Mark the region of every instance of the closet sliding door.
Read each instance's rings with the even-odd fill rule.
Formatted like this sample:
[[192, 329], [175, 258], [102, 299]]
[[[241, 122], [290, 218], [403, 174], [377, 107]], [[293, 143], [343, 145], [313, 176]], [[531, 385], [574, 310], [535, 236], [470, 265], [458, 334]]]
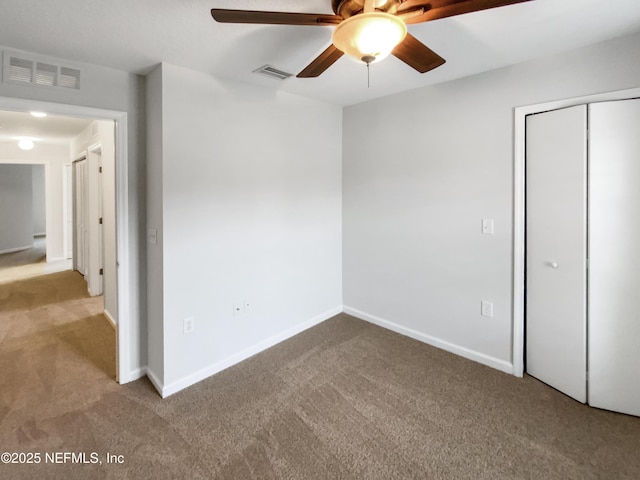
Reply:
[[588, 353], [589, 375], [588, 386], [589, 404], [596, 407], [640, 416], [640, 99], [589, 104], [589, 160], [590, 164], [589, 187], [589, 308]]

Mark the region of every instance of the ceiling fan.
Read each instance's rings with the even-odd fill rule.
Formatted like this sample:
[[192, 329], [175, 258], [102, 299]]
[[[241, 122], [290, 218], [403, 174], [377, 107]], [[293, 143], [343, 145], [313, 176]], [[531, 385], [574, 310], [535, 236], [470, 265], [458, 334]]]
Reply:
[[390, 54], [395, 56], [419, 72], [423, 74], [444, 64], [445, 60], [407, 32], [407, 25], [503, 6], [525, 2], [531, 0], [330, 0], [334, 14], [318, 14], [222, 9], [212, 9], [211, 14], [216, 21], [223, 23], [242, 23], [310, 26], [335, 26], [330, 46], [297, 75], [298, 78], [317, 77], [321, 74], [346, 53], [368, 65], [381, 60]]

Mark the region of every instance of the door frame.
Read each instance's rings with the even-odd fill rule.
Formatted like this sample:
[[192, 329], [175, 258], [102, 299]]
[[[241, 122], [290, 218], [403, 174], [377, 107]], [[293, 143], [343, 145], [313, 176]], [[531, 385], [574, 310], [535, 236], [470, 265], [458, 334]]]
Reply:
[[128, 167], [128, 117], [126, 112], [28, 99], [5, 97], [0, 97], [0, 109], [26, 112], [33, 111], [45, 111], [52, 115], [79, 117], [97, 120], [113, 121], [115, 132], [115, 166], [116, 254], [117, 270], [116, 268], [117, 309], [118, 321], [116, 333], [116, 381], [122, 384], [138, 379], [143, 373], [140, 369], [132, 364], [131, 351], [131, 334], [133, 326], [139, 330], [139, 317], [132, 315], [131, 301], [135, 294], [133, 278], [133, 271], [128, 246], [135, 240], [129, 227], [129, 196]]
[[513, 298], [512, 355], [513, 375], [521, 378], [524, 374], [525, 313], [525, 276], [526, 272], [525, 229], [526, 220], [525, 205], [525, 188], [526, 126], [526, 115], [533, 114], [584, 104], [608, 101], [621, 100], [640, 97], [640, 88], [623, 90], [589, 95], [518, 107], [514, 108], [514, 188], [513, 275]]

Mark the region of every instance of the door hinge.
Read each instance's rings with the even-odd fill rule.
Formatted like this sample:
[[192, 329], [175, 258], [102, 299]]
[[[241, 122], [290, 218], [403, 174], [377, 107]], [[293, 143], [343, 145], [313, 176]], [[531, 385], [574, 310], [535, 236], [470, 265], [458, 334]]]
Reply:
[[99, 273], [101, 275], [103, 275], [103, 268], [100, 268]]
[[103, 222], [103, 218], [101, 218], [103, 217], [99, 218], [99, 224], [101, 224], [102, 226]]
[[99, 168], [99, 173], [102, 173], [103, 172], [102, 167], [101, 165]]

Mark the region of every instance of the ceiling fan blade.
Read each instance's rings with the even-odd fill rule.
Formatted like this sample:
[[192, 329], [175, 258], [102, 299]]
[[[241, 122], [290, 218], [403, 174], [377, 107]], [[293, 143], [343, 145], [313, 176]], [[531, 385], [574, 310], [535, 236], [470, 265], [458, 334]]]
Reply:
[[337, 61], [344, 53], [332, 44], [304, 69], [296, 76], [299, 78], [312, 78], [317, 77], [321, 74]]
[[434, 69], [445, 63], [445, 60], [410, 34], [407, 34], [405, 38], [392, 52], [392, 54], [419, 72], [424, 73]]
[[313, 14], [301, 13], [279, 12], [237, 10], [218, 9], [211, 9], [211, 16], [218, 22], [225, 23], [273, 24], [290, 25], [319, 26], [336, 25], [342, 22], [343, 18], [339, 16], [330, 14]]
[[526, 2], [533, 0], [430, 0], [405, 0], [398, 9], [398, 15], [403, 17], [406, 24], [414, 24], [478, 11]]

